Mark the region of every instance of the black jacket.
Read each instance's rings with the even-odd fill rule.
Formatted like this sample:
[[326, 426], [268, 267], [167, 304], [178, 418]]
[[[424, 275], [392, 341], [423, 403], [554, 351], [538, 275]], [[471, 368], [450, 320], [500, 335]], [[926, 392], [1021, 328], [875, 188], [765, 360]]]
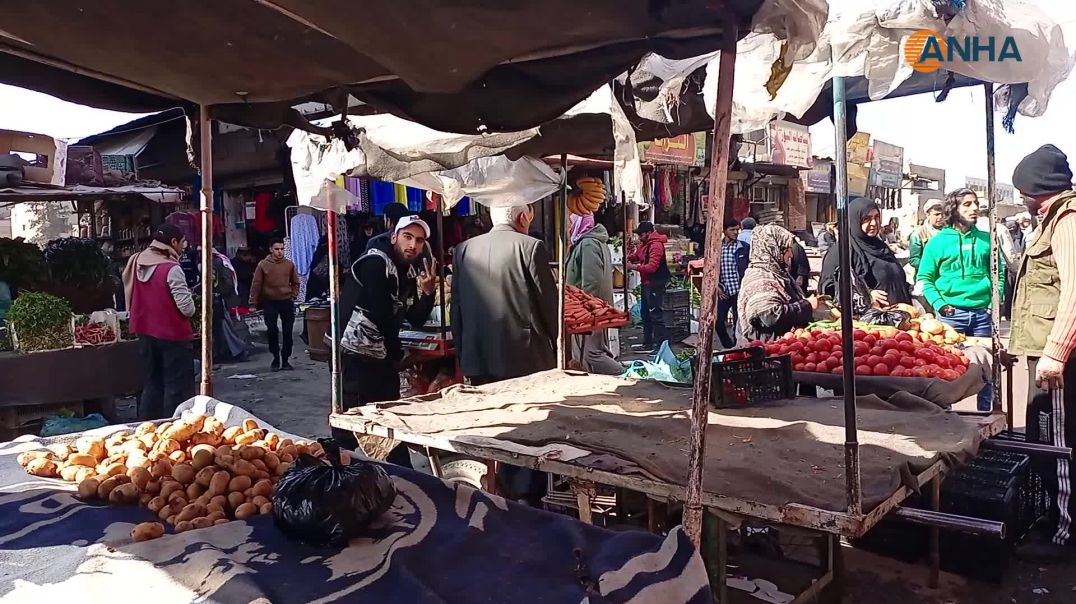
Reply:
[[488, 233], [463, 242], [455, 248], [451, 310], [451, 325], [461, 369], [465, 376], [498, 380], [518, 377], [555, 367], [558, 312], [557, 288], [550, 267], [550, 257], [543, 242], [503, 226], [496, 226]]
[[[385, 342], [388, 361], [396, 362], [404, 356], [399, 334], [405, 320], [417, 329], [424, 325], [434, 306], [434, 296], [418, 295], [416, 279], [419, 270], [415, 265], [395, 262], [398, 278], [388, 277], [384, 260], [376, 254], [365, 254], [352, 264], [351, 270], [343, 277], [340, 308], [342, 313], [339, 325], [344, 326], [356, 308], [362, 308], [377, 327]], [[390, 243], [385, 240], [375, 247], [395, 260], [395, 254]]]

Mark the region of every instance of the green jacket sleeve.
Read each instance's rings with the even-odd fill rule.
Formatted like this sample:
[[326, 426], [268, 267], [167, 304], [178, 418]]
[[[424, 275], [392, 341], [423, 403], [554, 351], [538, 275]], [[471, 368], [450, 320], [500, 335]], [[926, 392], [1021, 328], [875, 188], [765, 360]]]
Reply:
[[934, 237], [923, 247], [922, 256], [918, 268], [916, 280], [923, 283], [923, 295], [934, 310], [937, 311], [945, 304], [936, 286], [935, 282], [939, 275], [939, 251], [942, 245], [940, 238]]
[[916, 234], [912, 234], [909, 239], [909, 263], [918, 271], [920, 265], [924, 247], [920, 237]]
[[604, 258], [599, 248], [600, 242], [589, 240], [581, 240], [580, 259], [581, 289], [588, 294], [598, 297], [602, 297], [602, 281], [605, 276]]

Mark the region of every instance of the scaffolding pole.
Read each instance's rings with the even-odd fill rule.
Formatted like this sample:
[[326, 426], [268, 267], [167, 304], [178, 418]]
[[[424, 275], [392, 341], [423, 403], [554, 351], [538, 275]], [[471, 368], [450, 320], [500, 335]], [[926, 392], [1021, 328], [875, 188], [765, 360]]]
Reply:
[[693, 386], [691, 431], [689, 438], [689, 470], [683, 520], [685, 532], [697, 549], [701, 546], [704, 511], [701, 500], [703, 488], [703, 463], [705, 447], [705, 435], [710, 404], [714, 330], [716, 319], [716, 294], [719, 274], [729, 157], [737, 33], [736, 27], [730, 25], [725, 35], [720, 54], [713, 131], [707, 218], [697, 356], [697, 371]]
[[[851, 279], [840, 279], [838, 283], [841, 318], [842, 348], [844, 357], [843, 370], [845, 440], [845, 469], [848, 510], [850, 515], [859, 516], [862, 512], [862, 501], [855, 384], [855, 365], [847, 360], [854, 358], [853, 326], [851, 284]], [[837, 208], [839, 266], [843, 274], [847, 274], [850, 263], [848, 199], [847, 108], [845, 81], [843, 77], [834, 77], [833, 82], [833, 120], [835, 128], [835, 155], [836, 177], [835, 188]]]
[[337, 213], [330, 209], [327, 213], [328, 262], [329, 276], [330, 310], [330, 337], [331, 341], [330, 360], [331, 405], [332, 413], [337, 414], [343, 412], [342, 401], [342, 381], [340, 357], [340, 351], [338, 343], [339, 329], [339, 318], [338, 314], [340, 289], [338, 245], [336, 223]]
[[570, 337], [566, 330], [565, 316], [567, 233], [568, 218], [567, 214], [568, 164], [566, 154], [562, 154], [560, 160], [561, 183], [560, 198], [554, 206], [554, 219], [557, 236], [558, 294], [558, 313], [557, 356], [558, 368], [563, 370], [569, 367], [571, 355], [571, 346]]
[[[999, 271], [1005, 269], [999, 262], [997, 232], [997, 204], [995, 150], [995, 110], [992, 83], [984, 83], [985, 103], [987, 190], [989, 209], [991, 285], [992, 298], [991, 310], [992, 361], [991, 365], [992, 379], [991, 383], [992, 401], [992, 414], [1002, 414], [1001, 373], [1000, 352], [1002, 348], [999, 325], [1000, 311]], [[1007, 412], [1008, 428], [1012, 430], [1012, 402], [1010, 398]]]
[[213, 389], [212, 379], [213, 363], [213, 240], [213, 219], [214, 211], [212, 149], [212, 128], [209, 115], [209, 107], [203, 103], [199, 108], [201, 199], [200, 209], [201, 233], [201, 285], [200, 289], [201, 301], [200, 331], [201, 341], [200, 366], [200, 394], [212, 397]]

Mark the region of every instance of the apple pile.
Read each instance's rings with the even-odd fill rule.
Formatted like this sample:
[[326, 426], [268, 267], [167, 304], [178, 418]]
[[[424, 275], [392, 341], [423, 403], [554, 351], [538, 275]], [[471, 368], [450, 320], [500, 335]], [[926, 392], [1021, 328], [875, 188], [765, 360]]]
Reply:
[[[910, 377], [936, 378], [951, 382], [964, 374], [970, 363], [968, 358], [960, 351], [934, 341], [927, 342], [915, 339], [911, 334], [901, 331], [883, 333], [854, 329], [854, 352], [855, 372], [857, 376]], [[763, 346], [769, 355], [789, 355], [795, 372], [843, 374], [843, 353], [841, 332], [829, 329], [798, 329], [770, 343], [752, 342], [750, 346]]]

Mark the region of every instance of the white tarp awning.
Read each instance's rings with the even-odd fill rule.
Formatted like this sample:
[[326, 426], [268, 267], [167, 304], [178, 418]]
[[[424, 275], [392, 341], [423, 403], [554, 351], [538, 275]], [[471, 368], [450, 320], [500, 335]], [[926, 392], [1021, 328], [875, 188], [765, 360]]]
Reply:
[[[969, 0], [948, 23], [938, 15], [933, 0], [832, 0], [833, 10], [813, 53], [792, 65], [786, 79], [773, 98], [763, 85], [771, 76], [771, 66], [780, 53], [781, 42], [769, 34], [752, 34], [739, 42], [734, 97], [733, 132], [743, 133], [764, 128], [769, 121], [789, 114], [801, 118], [813, 105], [833, 77], [866, 78], [870, 100], [879, 100], [891, 94], [916, 73], [904, 58], [905, 42], [914, 32], [925, 29], [963, 40], [966, 35], [982, 41], [993, 37], [999, 46], [1007, 36], [1012, 36], [1021, 55], [1021, 61], [946, 61], [942, 68], [965, 77], [997, 84], [1028, 84], [1028, 96], [1019, 102], [1019, 113], [1031, 117], [1042, 116], [1054, 87], [1068, 76], [1073, 66], [1073, 52], [1066, 46], [1060, 26], [1036, 7], [1021, 0]], [[715, 101], [714, 86], [703, 88], [708, 112], [713, 115]], [[717, 61], [710, 61], [706, 78], [717, 78]], [[945, 76], [938, 73], [938, 90], [943, 89]]]

